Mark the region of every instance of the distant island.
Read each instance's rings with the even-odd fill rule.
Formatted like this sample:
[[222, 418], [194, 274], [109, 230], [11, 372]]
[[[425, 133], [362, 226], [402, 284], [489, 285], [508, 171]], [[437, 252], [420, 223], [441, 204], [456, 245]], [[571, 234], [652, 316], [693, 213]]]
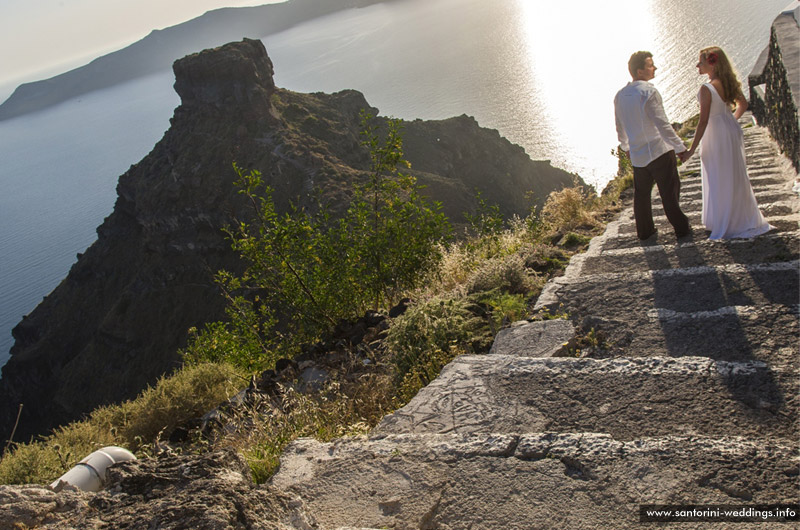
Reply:
[[289, 0], [284, 3], [253, 7], [225, 8], [210, 11], [199, 17], [163, 30], [154, 30], [146, 37], [127, 47], [100, 57], [83, 66], [45, 80], [21, 84], [0, 107], [0, 121], [9, 119], [46, 108], [93, 91], [111, 87], [140, 77], [170, 69], [174, 61], [188, 54], [247, 37], [260, 38], [288, 29], [300, 23], [345, 9], [366, 7], [386, 0]]

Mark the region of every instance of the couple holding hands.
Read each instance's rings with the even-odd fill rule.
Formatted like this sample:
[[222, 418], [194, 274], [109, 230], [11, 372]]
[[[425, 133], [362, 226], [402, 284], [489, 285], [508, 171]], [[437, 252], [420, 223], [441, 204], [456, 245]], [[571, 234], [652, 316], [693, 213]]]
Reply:
[[738, 121], [748, 106], [735, 72], [724, 52], [718, 46], [702, 49], [697, 66], [699, 74], [708, 76], [709, 82], [703, 84], [697, 96], [700, 104], [700, 118], [691, 147], [687, 149], [666, 118], [660, 94], [649, 81], [654, 78], [656, 67], [649, 52], [639, 51], [631, 56], [628, 67], [633, 80], [617, 93], [614, 101], [617, 130], [621, 149], [632, 161], [634, 177], [634, 214], [638, 239], [646, 240], [655, 234], [650, 198], [653, 182], [657, 184], [665, 213], [678, 238], [690, 235], [691, 230], [688, 219], [679, 206], [680, 181], [678, 177], [676, 155], [683, 163], [693, 155], [701, 142], [702, 210], [702, 223], [710, 233], [709, 239], [748, 238], [765, 233], [772, 229], [759, 210], [747, 173], [742, 130]]

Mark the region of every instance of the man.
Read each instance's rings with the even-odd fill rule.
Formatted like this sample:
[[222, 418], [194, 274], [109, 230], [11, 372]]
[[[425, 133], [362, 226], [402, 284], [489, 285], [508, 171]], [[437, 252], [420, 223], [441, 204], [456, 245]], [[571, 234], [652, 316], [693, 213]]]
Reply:
[[663, 107], [662, 99], [657, 89], [649, 81], [654, 78], [656, 69], [650, 52], [638, 51], [631, 56], [628, 67], [633, 80], [618, 92], [614, 100], [617, 131], [621, 149], [631, 160], [634, 177], [634, 212], [637, 234], [640, 240], [648, 239], [656, 233], [652, 215], [651, 193], [654, 182], [657, 184], [667, 218], [679, 238], [690, 234], [689, 220], [679, 207], [680, 182], [677, 170], [676, 152], [683, 162], [687, 150], [667, 119]]

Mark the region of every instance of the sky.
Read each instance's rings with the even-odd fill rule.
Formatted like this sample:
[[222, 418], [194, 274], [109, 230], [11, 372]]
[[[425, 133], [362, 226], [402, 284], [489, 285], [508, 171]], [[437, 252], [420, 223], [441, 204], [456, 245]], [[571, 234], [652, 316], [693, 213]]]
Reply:
[[15, 84], [47, 78], [87, 63], [97, 57], [124, 47], [143, 38], [154, 29], [162, 29], [195, 18], [210, 10], [226, 7], [239, 7], [276, 3], [284, 0], [0, 0], [0, 85]]

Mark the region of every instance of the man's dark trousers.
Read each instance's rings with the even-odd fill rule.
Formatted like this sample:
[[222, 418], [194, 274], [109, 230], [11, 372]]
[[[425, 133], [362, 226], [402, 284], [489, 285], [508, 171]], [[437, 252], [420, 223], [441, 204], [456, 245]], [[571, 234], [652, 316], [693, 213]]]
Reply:
[[634, 215], [636, 224], [637, 236], [643, 240], [651, 236], [656, 231], [652, 216], [651, 193], [654, 182], [657, 184], [663, 207], [668, 220], [674, 228], [677, 238], [689, 234], [690, 228], [688, 219], [679, 206], [680, 181], [677, 169], [676, 154], [671, 150], [652, 161], [645, 167], [633, 167], [634, 183]]

